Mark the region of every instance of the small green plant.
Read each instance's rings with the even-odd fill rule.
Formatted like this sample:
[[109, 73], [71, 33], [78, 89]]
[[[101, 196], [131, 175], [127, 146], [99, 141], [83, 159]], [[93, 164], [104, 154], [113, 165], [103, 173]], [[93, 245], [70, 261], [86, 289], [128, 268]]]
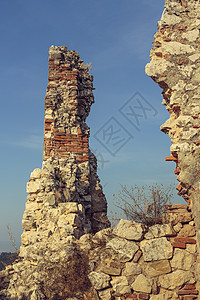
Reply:
[[173, 198], [174, 190], [174, 185], [165, 186], [161, 184], [155, 184], [151, 186], [145, 185], [141, 187], [137, 186], [138, 185], [133, 186], [129, 189], [125, 186], [121, 185], [122, 191], [117, 195], [113, 195], [118, 202], [117, 202], [116, 206], [122, 210], [128, 220], [131, 220], [145, 224], [149, 226], [156, 224], [162, 223], [162, 217], [164, 205], [171, 204]]

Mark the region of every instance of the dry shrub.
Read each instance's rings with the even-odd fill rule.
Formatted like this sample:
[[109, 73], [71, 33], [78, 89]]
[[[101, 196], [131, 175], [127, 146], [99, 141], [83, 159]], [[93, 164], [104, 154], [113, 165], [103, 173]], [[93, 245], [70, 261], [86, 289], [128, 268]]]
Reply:
[[65, 299], [69, 297], [74, 297], [78, 296], [80, 300], [83, 299], [83, 294], [91, 289], [91, 284], [88, 278], [89, 266], [88, 257], [82, 252], [79, 249], [75, 248], [72, 256], [71, 257], [70, 261], [66, 262], [61, 262], [55, 263], [44, 261], [42, 273], [45, 275], [45, 280], [41, 284], [41, 290], [48, 300], [60, 300]]
[[162, 223], [162, 217], [164, 205], [170, 204], [173, 198], [174, 190], [174, 185], [168, 185], [170, 186], [159, 184], [155, 184], [151, 186], [145, 185], [141, 187], [137, 186], [138, 185], [133, 186], [129, 189], [125, 186], [121, 185], [122, 189], [119, 194], [114, 196], [118, 201], [116, 206], [122, 210], [128, 220], [131, 220], [148, 225], [149, 226], [156, 224]]
[[18, 256], [19, 252], [19, 249], [18, 249], [16, 241], [12, 231], [10, 225], [6, 225], [7, 231], [11, 242], [14, 249], [15, 249], [15, 252]]

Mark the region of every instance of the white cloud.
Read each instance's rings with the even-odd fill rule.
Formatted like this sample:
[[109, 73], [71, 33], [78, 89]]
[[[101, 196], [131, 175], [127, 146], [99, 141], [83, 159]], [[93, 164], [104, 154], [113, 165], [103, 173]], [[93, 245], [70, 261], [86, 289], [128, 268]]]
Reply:
[[43, 136], [32, 134], [22, 139], [16, 140], [12, 139], [12, 141], [6, 141], [5, 144], [12, 146], [21, 147], [29, 149], [41, 149], [43, 145]]

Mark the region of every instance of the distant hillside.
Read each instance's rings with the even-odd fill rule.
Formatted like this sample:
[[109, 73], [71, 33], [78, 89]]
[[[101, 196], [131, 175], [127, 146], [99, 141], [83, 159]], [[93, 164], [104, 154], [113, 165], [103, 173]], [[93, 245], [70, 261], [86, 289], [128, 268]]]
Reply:
[[0, 255], [0, 271], [4, 269], [6, 265], [12, 264], [17, 258], [19, 256], [15, 253], [7, 252], [2, 252]]

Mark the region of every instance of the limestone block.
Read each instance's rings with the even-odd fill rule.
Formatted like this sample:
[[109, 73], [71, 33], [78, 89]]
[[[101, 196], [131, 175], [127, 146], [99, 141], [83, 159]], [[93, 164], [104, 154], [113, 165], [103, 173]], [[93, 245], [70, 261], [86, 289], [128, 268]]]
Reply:
[[70, 223], [69, 224], [73, 225], [74, 226], [80, 226], [81, 224], [81, 220], [79, 215], [74, 213], [70, 213], [66, 215], [65, 218], [66, 221]]
[[197, 245], [195, 244], [187, 244], [186, 246], [186, 250], [191, 253], [196, 253], [197, 247]]
[[151, 280], [146, 277], [142, 274], [138, 275], [137, 277], [131, 286], [132, 287], [134, 291], [147, 293], [151, 293], [152, 285], [152, 284]]
[[188, 224], [185, 224], [178, 234], [178, 237], [191, 237], [196, 235], [196, 232], [195, 227]]
[[176, 120], [176, 125], [179, 127], [192, 126], [193, 124], [193, 118], [190, 116], [184, 116], [183, 115], [179, 116]]
[[173, 153], [181, 152], [185, 153], [190, 152], [193, 150], [192, 147], [192, 145], [187, 144], [189, 143], [184, 142], [183, 143], [179, 143], [173, 144], [170, 146], [170, 152]]
[[192, 219], [193, 221], [193, 217], [191, 213], [192, 212], [188, 212], [184, 213], [168, 213], [163, 215], [164, 219], [166, 216], [166, 220], [171, 223], [175, 225], [178, 223], [186, 223], [191, 221]]
[[185, 87], [185, 90], [188, 91], [194, 90], [198, 87], [197, 86], [189, 83], [189, 85], [188, 83]]
[[143, 264], [143, 267], [146, 275], [151, 278], [152, 277], [158, 276], [160, 275], [167, 274], [171, 272], [171, 268], [170, 264], [168, 260], [163, 260], [159, 261], [149, 262]]
[[27, 201], [29, 202], [26, 202], [26, 210], [30, 211], [33, 210], [31, 211], [36, 211], [41, 209], [41, 204], [36, 202], [31, 201]]
[[100, 267], [101, 271], [107, 274], [112, 275], [120, 275], [123, 267], [123, 263], [120, 263], [116, 261], [114, 261], [110, 259], [105, 261], [100, 265]]
[[132, 241], [127, 241], [126, 239], [122, 239], [117, 237], [115, 238], [114, 238], [107, 243], [106, 247], [109, 248], [113, 249], [116, 253], [117, 256], [121, 263], [122, 262], [126, 262], [131, 260], [139, 248], [137, 244], [136, 243]]
[[171, 225], [172, 224], [166, 224], [160, 225], [162, 224], [158, 224], [151, 226], [149, 229], [149, 230], [153, 235], [153, 236], [157, 238], [158, 237], [171, 236], [175, 234], [175, 233]]
[[183, 227], [182, 223], [178, 223], [174, 226], [173, 227], [174, 231], [178, 233], [181, 229]]
[[103, 229], [99, 231], [94, 235], [92, 240], [94, 241], [92, 242], [100, 242], [98, 241], [107, 242], [113, 237], [113, 230], [110, 228], [105, 228], [107, 229]]
[[122, 275], [127, 276], [127, 277], [130, 276], [138, 275], [142, 273], [142, 270], [141, 265], [137, 264], [139, 263], [130, 262], [126, 262], [125, 267], [123, 270]]
[[163, 14], [160, 21], [162, 25], [174, 25], [180, 23], [181, 19], [181, 18], [174, 14], [171, 14], [167, 13], [166, 9], [163, 13]]
[[166, 237], [160, 237], [162, 238], [158, 238], [149, 240], [145, 240], [141, 241], [140, 245], [143, 253], [144, 259], [144, 261], [153, 261], [167, 259], [172, 258], [173, 248], [171, 244], [167, 239]]
[[74, 202], [67, 202], [65, 203], [59, 203], [59, 205], [58, 205], [60, 209], [62, 214], [74, 213], [78, 213], [82, 211], [79, 210], [78, 203]]
[[184, 283], [189, 283], [191, 284], [195, 282], [195, 280], [191, 272], [187, 271], [179, 270], [177, 270], [173, 272], [166, 275], [159, 277], [159, 282], [161, 287], [163, 288], [172, 290], [178, 288], [182, 287]]
[[37, 242], [39, 237], [39, 236], [38, 232], [34, 231], [26, 231], [28, 232], [23, 232], [21, 236], [21, 242], [23, 246], [24, 244], [24, 246], [29, 244], [33, 244]]
[[185, 250], [180, 249], [176, 248], [175, 248], [173, 257], [171, 261], [170, 260], [171, 266], [172, 268], [184, 270], [190, 270], [194, 263], [194, 255], [190, 253]]
[[168, 297], [163, 294], [158, 294], [160, 295], [152, 295], [150, 298], [150, 300], [168, 300]]
[[195, 52], [195, 50], [192, 46], [183, 44], [175, 41], [170, 41], [172, 42], [163, 42], [162, 45], [163, 49], [167, 52], [173, 55], [188, 54], [194, 52]]
[[28, 231], [32, 229], [33, 227], [33, 221], [28, 219], [25, 220], [24, 218], [22, 221], [22, 226], [24, 230]]
[[47, 199], [47, 203], [48, 201], [49, 205], [54, 205], [56, 201], [56, 198], [54, 194], [53, 193], [49, 193]]
[[116, 235], [120, 237], [125, 238], [128, 240], [133, 240], [138, 241], [142, 238], [144, 230], [144, 225], [134, 222], [135, 221], [125, 220], [121, 219], [120, 221], [114, 229], [113, 232]]
[[154, 60], [152, 61], [146, 65], [145, 70], [145, 72], [148, 76], [152, 77], [156, 77], [160, 75], [161, 74], [165, 73], [168, 69], [172, 68], [173, 64], [167, 61], [158, 60]]
[[100, 298], [100, 300], [106, 300], [104, 299], [109, 300], [111, 300], [111, 289], [104, 289], [106, 290], [102, 290], [98, 291], [98, 294]]
[[189, 128], [188, 130], [184, 131], [182, 131], [180, 135], [181, 139], [187, 140], [191, 141], [189, 140], [192, 140], [193, 137], [197, 136], [198, 132], [199, 131], [193, 128]]
[[200, 58], [200, 54], [198, 53], [196, 53], [194, 54], [190, 56], [189, 55], [189, 59], [193, 62], [194, 62]]
[[64, 224], [66, 225], [62, 225], [59, 229], [60, 235], [61, 238], [66, 236], [70, 236], [74, 235], [77, 238], [79, 238], [79, 232], [76, 228], [69, 224]]
[[45, 296], [44, 295], [40, 290], [34, 289], [30, 297], [30, 300], [35, 300], [44, 299]]
[[121, 295], [131, 293], [131, 289], [129, 285], [126, 277], [124, 276], [115, 276], [111, 281], [111, 286], [112, 284], [113, 289], [117, 295]]
[[35, 169], [34, 169], [30, 176], [30, 179], [39, 179], [41, 177], [42, 171], [41, 169], [37, 168]]
[[192, 77], [192, 80], [195, 85], [195, 83], [198, 84], [199, 83], [200, 73], [200, 68], [198, 68], [200, 67], [196, 68]]
[[150, 300], [170, 300], [168, 299], [173, 300], [178, 300], [179, 298], [179, 297], [176, 292], [169, 292], [165, 290], [166, 291], [162, 291], [165, 292], [161, 294], [161, 293], [157, 295], [152, 295], [150, 298]]
[[40, 181], [38, 180], [36, 181], [31, 181], [27, 183], [27, 187], [26, 192], [31, 194], [32, 193], [37, 193], [42, 190], [43, 190], [43, 187]]
[[175, 125], [176, 124], [176, 120], [172, 118], [168, 119], [165, 123], [160, 126], [160, 130], [164, 132], [164, 133], [168, 133], [170, 129], [171, 130]]
[[179, 66], [177, 67], [177, 71], [180, 72], [181, 78], [182, 76], [185, 80], [188, 76], [191, 76], [194, 68], [194, 66], [186, 65], [182, 66], [184, 65]]
[[88, 233], [83, 235], [82, 235], [79, 240], [78, 243], [79, 241], [79, 245], [81, 249], [81, 250], [85, 250], [86, 251], [91, 249], [92, 247], [92, 235]]
[[144, 236], [145, 239], [154, 239], [154, 236], [149, 230]]
[[91, 282], [93, 286], [96, 290], [99, 290], [109, 287], [110, 279], [111, 279], [110, 276], [101, 272], [96, 272], [92, 271], [94, 272], [89, 273], [88, 277]]
[[195, 30], [188, 31], [182, 34], [182, 37], [186, 39], [191, 42], [192, 42], [196, 41], [199, 36], [199, 30], [197, 29], [193, 29]]

